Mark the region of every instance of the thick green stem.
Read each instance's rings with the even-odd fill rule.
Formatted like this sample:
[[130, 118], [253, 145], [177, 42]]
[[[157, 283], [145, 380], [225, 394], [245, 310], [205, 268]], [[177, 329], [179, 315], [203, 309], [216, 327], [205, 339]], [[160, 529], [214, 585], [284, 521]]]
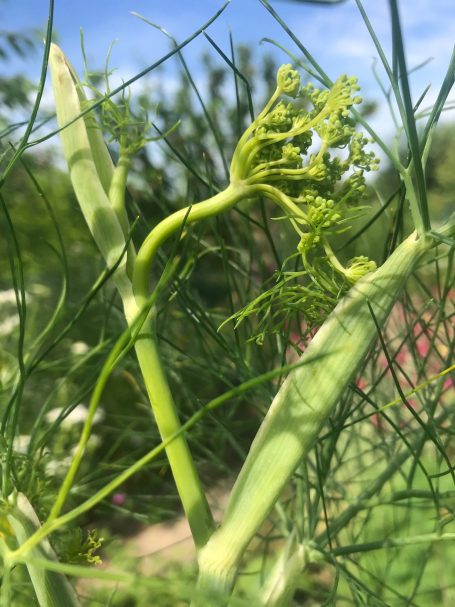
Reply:
[[[235, 186], [230, 185], [227, 189], [207, 200], [196, 204], [189, 208], [179, 210], [166, 218], [152, 230], [139, 251], [135, 264], [133, 278], [134, 299], [124, 300], [125, 312], [129, 323], [133, 322], [136, 315], [146, 303], [149, 296], [149, 284], [150, 270], [158, 248], [173, 234], [181, 230], [182, 226], [220, 213], [246, 197], [246, 193], [251, 189], [240, 184]], [[181, 434], [166, 447], [166, 452], [182, 503], [197, 547], [202, 547], [208, 540], [214, 529], [214, 522], [187, 444], [185, 437]], [[181, 426], [172, 396], [159, 355], [152, 325], [149, 318], [142, 329], [135, 346], [138, 359], [159, 431], [163, 441], [178, 432]]]
[[[214, 521], [204, 493], [186, 440], [184, 435], [180, 435], [167, 445], [166, 453], [184, 510], [189, 523], [196, 546], [201, 547], [207, 542], [214, 529]], [[146, 334], [143, 329], [135, 345], [137, 356], [158, 429], [163, 440], [165, 440], [179, 431], [181, 426], [169, 386], [161, 363], [154, 335]]]
[[128, 237], [129, 231], [129, 224], [126, 212], [125, 201], [125, 195], [128, 175], [131, 163], [131, 160], [129, 156], [125, 154], [120, 154], [117, 165], [114, 170], [108, 193], [109, 195], [109, 199], [116, 214], [125, 237]]
[[431, 244], [431, 239], [423, 238], [417, 239], [415, 234], [406, 240], [378, 270], [367, 275], [356, 284], [336, 308], [321, 328], [302, 357], [303, 365], [291, 372], [275, 398], [251, 448], [231, 494], [223, 523], [199, 554], [200, 572], [199, 589], [229, 594], [235, 579], [238, 566], [245, 549], [267, 516], [299, 462], [308, 454], [328, 416], [333, 412], [345, 389], [376, 338], [376, 323], [383, 325], [407, 278]]
[[[61, 573], [53, 572], [33, 565], [27, 562], [26, 554], [25, 563], [33, 585], [38, 603], [42, 607], [79, 607], [80, 605], [76, 592], [66, 576]], [[33, 536], [42, 530], [37, 516], [31, 505], [23, 494], [19, 493], [15, 498], [16, 502], [7, 515], [8, 520], [13, 530], [19, 545], [23, 545]], [[51, 561], [58, 561], [57, 557], [48, 540], [44, 538], [39, 545], [30, 550], [30, 557], [44, 557]], [[6, 571], [14, 562], [13, 553], [6, 554]]]
[[406, 189], [407, 197], [412, 218], [416, 230], [419, 235], [425, 233], [425, 228], [423, 224], [423, 220], [419, 206], [419, 198], [414, 186], [413, 175], [411, 167], [403, 168], [401, 172], [401, 176]]
[[149, 284], [151, 267], [157, 251], [166, 240], [185, 226], [193, 223], [219, 214], [233, 206], [238, 202], [256, 194], [258, 190], [253, 186], [246, 186], [243, 182], [232, 183], [223, 191], [206, 200], [179, 210], [167, 217], [156, 226], [145, 240], [138, 253], [133, 274], [133, 291], [139, 307], [144, 307], [149, 295]]
[[[130, 227], [125, 202], [125, 197], [128, 175], [131, 163], [129, 155], [121, 153], [117, 165], [114, 170], [109, 189], [108, 196], [112, 206], [116, 214], [123, 233], [126, 239], [129, 237]], [[130, 278], [133, 273], [134, 264], [136, 256], [136, 252], [132, 241], [129, 242], [127, 253], [127, 263], [126, 268], [127, 274]]]
[[320, 553], [313, 557], [314, 550], [303, 545], [296, 545], [292, 538], [290, 538], [288, 544], [279, 556], [272, 570], [268, 576], [266, 582], [260, 590], [260, 604], [264, 607], [288, 607], [291, 603], [292, 598], [300, 580], [302, 572], [309, 562], [314, 562], [321, 559]]
[[[183, 434], [166, 446], [166, 453], [183, 507], [192, 532], [193, 538], [197, 547], [204, 546], [214, 529], [214, 521], [187, 443]], [[162, 366], [157, 348], [156, 340], [150, 319], [147, 319], [141, 330], [135, 345], [137, 357], [160, 436], [164, 440], [179, 432], [181, 425], [166, 377]], [[129, 155], [121, 154], [113, 175], [109, 191], [109, 198], [123, 231], [124, 235], [128, 237], [129, 225], [125, 207], [125, 194], [130, 161]], [[123, 300], [126, 318], [130, 326], [133, 324], [140, 309], [132, 296], [130, 285], [117, 285]], [[127, 275], [132, 276], [135, 260], [135, 251], [131, 242], [128, 249]]]
[[11, 577], [12, 567], [4, 558], [3, 562], [2, 579], [2, 591], [0, 594], [0, 607], [11, 607], [10, 597], [11, 595]]

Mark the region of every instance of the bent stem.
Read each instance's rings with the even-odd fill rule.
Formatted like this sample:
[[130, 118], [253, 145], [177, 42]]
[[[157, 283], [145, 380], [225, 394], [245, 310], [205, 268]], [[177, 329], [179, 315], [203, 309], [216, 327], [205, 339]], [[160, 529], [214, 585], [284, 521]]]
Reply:
[[[143, 309], [149, 299], [149, 280], [151, 268], [157, 251], [162, 244], [174, 234], [181, 232], [186, 225], [217, 215], [234, 206], [237, 202], [263, 193], [261, 186], [247, 185], [242, 181], [233, 181], [223, 191], [203, 201], [177, 211], [160, 222], [151, 232], [142, 245], [135, 260], [132, 284], [133, 296], [124, 300], [125, 314], [129, 323], [135, 318], [137, 313]], [[181, 434], [167, 446], [166, 451], [182, 503], [190, 525], [196, 546], [200, 548], [206, 544], [214, 530], [214, 522], [185, 438]], [[160, 434], [164, 442], [168, 437], [177, 434], [181, 427], [172, 396], [160, 358], [154, 330], [153, 320], [148, 318], [142, 328], [135, 345], [137, 356]]]
[[[214, 530], [215, 524], [203, 490], [185, 437], [179, 433], [181, 425], [166, 376], [160, 358], [155, 333], [153, 318], [147, 318], [135, 343], [135, 350], [161, 438], [165, 441], [171, 436], [177, 437], [167, 445], [166, 452], [174, 478], [192, 533], [197, 548], [201, 548], [208, 541]], [[228, 186], [225, 190], [206, 200], [178, 211], [167, 217], [154, 228], [143, 244], [135, 261], [133, 277], [133, 296], [123, 299], [126, 317], [130, 325], [138, 314], [146, 305], [149, 298], [149, 282], [150, 270], [158, 248], [173, 234], [178, 233], [187, 224], [219, 214], [247, 196], [253, 189], [240, 184]]]
[[133, 292], [139, 308], [143, 307], [149, 296], [149, 284], [150, 272], [156, 253], [161, 245], [172, 235], [180, 231], [186, 226], [200, 220], [215, 216], [232, 207], [238, 202], [255, 195], [259, 189], [253, 186], [248, 186], [240, 181], [231, 183], [226, 189], [203, 201], [179, 210], [162, 220], [149, 234], [142, 245], [138, 253], [134, 268], [133, 279]]

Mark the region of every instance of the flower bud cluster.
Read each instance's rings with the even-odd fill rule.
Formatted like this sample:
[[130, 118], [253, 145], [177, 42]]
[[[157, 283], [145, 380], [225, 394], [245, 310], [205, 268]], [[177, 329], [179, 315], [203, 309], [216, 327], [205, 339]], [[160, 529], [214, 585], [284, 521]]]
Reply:
[[308, 218], [311, 223], [319, 228], [327, 228], [335, 224], [341, 217], [340, 213], [336, 212], [334, 199], [326, 199], [318, 195], [315, 198], [314, 196], [308, 197]]
[[[350, 113], [352, 106], [360, 102], [360, 97], [356, 94], [359, 89], [356, 78], [343, 75], [327, 90], [316, 89], [311, 83], [301, 87], [298, 73], [289, 65], [283, 65], [278, 70], [276, 90], [268, 104], [240, 139], [234, 154], [231, 166], [231, 181], [242, 181], [246, 183], [272, 186], [289, 197], [297, 204], [305, 203], [307, 195], [316, 190], [319, 195], [327, 198], [336, 199], [342, 180], [349, 176], [349, 171], [369, 171], [377, 168], [378, 161], [372, 152], [365, 151], [365, 147], [369, 142], [362, 133], [356, 132], [356, 124]], [[292, 101], [282, 100], [283, 94], [292, 97]], [[309, 155], [309, 149], [316, 146], [320, 148]], [[351, 194], [349, 201], [351, 205], [355, 202]]]
[[375, 262], [371, 260], [364, 256], [358, 256], [351, 259], [348, 264], [346, 270], [346, 276], [348, 280], [352, 283], [354, 283], [367, 273], [374, 271], [377, 267]]
[[296, 69], [295, 71], [290, 64], [286, 64], [279, 67], [277, 74], [277, 86], [281, 91], [283, 93], [291, 97], [296, 97], [300, 87], [300, 76]]
[[[303, 285], [305, 302], [316, 313], [309, 316], [318, 316], [318, 310], [326, 309], [323, 301], [336, 301], [350, 286], [367, 273], [376, 270], [376, 264], [364, 256], [354, 257], [344, 266], [337, 258], [329, 243], [331, 235], [347, 231], [352, 217], [358, 217], [364, 208], [361, 203], [365, 198], [365, 173], [378, 168], [378, 160], [372, 151], [366, 149], [370, 141], [359, 130], [351, 108], [362, 101], [358, 94], [359, 88], [357, 78], [341, 75], [328, 90], [316, 88], [310, 83], [301, 85], [298, 73], [289, 65], [282, 65], [278, 71], [276, 89], [270, 100], [241, 138], [234, 153], [231, 166], [231, 182], [241, 182], [253, 186], [282, 207], [299, 236], [297, 251], [303, 262], [303, 274], [312, 286]], [[271, 288], [270, 298], [278, 297]], [[309, 295], [314, 291], [315, 300]]]

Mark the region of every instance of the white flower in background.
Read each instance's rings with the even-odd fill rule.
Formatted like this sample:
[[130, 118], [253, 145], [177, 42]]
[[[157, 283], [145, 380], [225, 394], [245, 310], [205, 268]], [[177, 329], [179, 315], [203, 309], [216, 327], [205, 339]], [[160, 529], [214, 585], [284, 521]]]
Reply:
[[64, 475], [71, 464], [72, 460], [72, 456], [68, 456], [60, 459], [55, 459], [49, 460], [46, 464], [45, 468], [46, 472], [46, 475], [53, 476], [64, 476]]
[[[16, 313], [3, 319], [0, 323], [0, 336], [4, 336], [8, 335], [18, 326], [19, 322], [19, 317]], [[0, 291], [0, 305], [4, 306], [9, 305], [16, 306], [16, 294], [13, 288], [6, 290]]]
[[19, 324], [19, 316], [16, 314], [8, 317], [3, 320], [0, 324], [0, 336], [5, 336], [10, 334]]
[[14, 289], [7, 289], [9, 290], [0, 291], [0, 304], [16, 304], [16, 295]]
[[[46, 475], [53, 476], [63, 477], [66, 473], [72, 462], [77, 449], [77, 443], [69, 449], [68, 455], [62, 458], [53, 458], [51, 453], [48, 454], [49, 458], [45, 465]], [[89, 444], [90, 450], [96, 449], [103, 442], [100, 436], [91, 434]]]
[[[66, 427], [85, 422], [88, 414], [88, 410], [86, 406], [81, 403], [76, 406], [61, 422], [61, 427]], [[52, 423], [56, 421], [62, 413], [63, 408], [56, 408], [49, 410], [45, 417], [47, 422]], [[98, 409], [95, 414], [93, 420], [93, 424], [99, 423], [104, 417], [103, 411]]]
[[82, 341], [76, 341], [71, 344], [70, 349], [71, 353], [75, 355], [82, 355], [88, 352], [90, 348], [88, 344], [86, 342]]
[[[14, 289], [9, 289], [5, 290], [0, 290], [0, 305], [6, 305], [10, 304], [16, 307], [17, 303], [16, 297], [16, 293]], [[32, 298], [33, 293], [29, 292], [25, 292], [25, 299], [28, 304]], [[37, 287], [43, 285], [31, 285]]]
[[13, 449], [16, 453], [20, 453], [25, 454], [27, 451], [30, 441], [30, 435], [18, 435], [14, 437], [13, 444]]

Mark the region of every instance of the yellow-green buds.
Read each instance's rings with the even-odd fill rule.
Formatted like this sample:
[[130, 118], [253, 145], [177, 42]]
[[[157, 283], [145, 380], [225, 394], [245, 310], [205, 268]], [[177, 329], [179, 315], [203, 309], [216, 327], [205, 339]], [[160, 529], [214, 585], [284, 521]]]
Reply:
[[286, 64], [281, 66], [278, 70], [277, 75], [277, 86], [280, 91], [285, 94], [291, 97], [295, 97], [298, 92], [300, 84], [300, 76], [298, 72], [292, 68], [291, 64]]
[[366, 274], [375, 271], [377, 267], [375, 262], [371, 260], [364, 256], [357, 256], [350, 260], [345, 270], [345, 274], [348, 280], [352, 283], [354, 283]]
[[[362, 132], [356, 130], [357, 125], [350, 109], [362, 100], [357, 94], [359, 87], [356, 78], [341, 74], [329, 89], [317, 89], [310, 82], [301, 88], [299, 73], [288, 64], [280, 67], [277, 74], [277, 88], [264, 108], [238, 141], [231, 164], [231, 182], [238, 182], [255, 187], [258, 192], [280, 205], [300, 238], [296, 248], [301, 255], [303, 270], [294, 267], [295, 284], [291, 284], [283, 266], [281, 276], [267, 293], [261, 292], [260, 299], [279, 300], [301, 313], [307, 321], [321, 323], [336, 301], [342, 297], [357, 279], [376, 268], [376, 264], [363, 256], [355, 259], [345, 268], [330, 246], [331, 237], [349, 229], [349, 222], [360, 215], [364, 208], [360, 204], [365, 197], [365, 172], [377, 169], [378, 160], [373, 152], [364, 150], [369, 141]], [[246, 309], [251, 311], [263, 308], [253, 305], [248, 305], [232, 318], [244, 318]], [[298, 292], [301, 296], [297, 306], [294, 297]], [[298, 102], [280, 97], [298, 97]]]

